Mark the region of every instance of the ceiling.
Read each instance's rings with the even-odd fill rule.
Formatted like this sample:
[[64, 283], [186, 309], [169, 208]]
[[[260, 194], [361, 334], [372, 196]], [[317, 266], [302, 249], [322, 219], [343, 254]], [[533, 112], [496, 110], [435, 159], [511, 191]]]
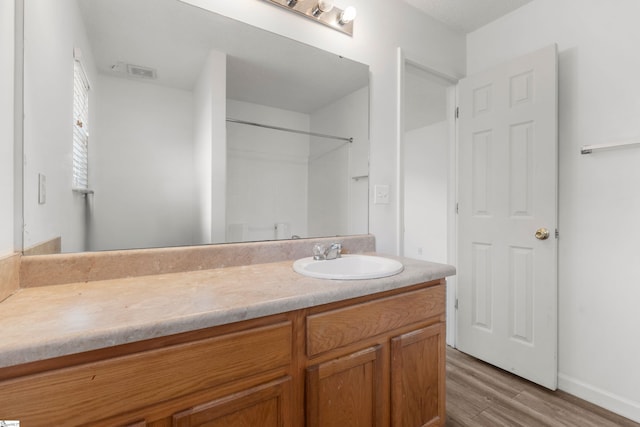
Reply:
[[501, 17], [526, 4], [534, 0], [403, 0], [407, 3], [431, 16], [457, 31], [464, 33], [469, 33]]

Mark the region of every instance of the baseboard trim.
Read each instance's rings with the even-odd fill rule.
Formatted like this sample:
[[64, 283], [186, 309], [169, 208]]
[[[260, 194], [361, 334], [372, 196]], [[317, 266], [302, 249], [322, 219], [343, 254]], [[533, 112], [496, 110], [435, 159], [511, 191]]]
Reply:
[[636, 422], [640, 422], [640, 402], [635, 402], [625, 398], [595, 387], [564, 374], [558, 373], [558, 388], [561, 390], [580, 398], [627, 418]]

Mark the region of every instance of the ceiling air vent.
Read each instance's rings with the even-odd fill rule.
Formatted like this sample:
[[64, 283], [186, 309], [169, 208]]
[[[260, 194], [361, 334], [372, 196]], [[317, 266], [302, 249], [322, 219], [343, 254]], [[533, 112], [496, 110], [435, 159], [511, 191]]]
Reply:
[[130, 75], [141, 78], [152, 79], [157, 79], [157, 73], [155, 69], [140, 66], [129, 64], [127, 64], [127, 73]]

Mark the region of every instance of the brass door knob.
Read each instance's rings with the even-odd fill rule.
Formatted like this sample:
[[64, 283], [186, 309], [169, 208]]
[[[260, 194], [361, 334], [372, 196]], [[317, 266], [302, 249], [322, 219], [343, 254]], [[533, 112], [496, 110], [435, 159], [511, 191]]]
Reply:
[[535, 237], [540, 240], [546, 240], [549, 236], [550, 234], [548, 229], [544, 228], [538, 228], [540, 229], [536, 230]]

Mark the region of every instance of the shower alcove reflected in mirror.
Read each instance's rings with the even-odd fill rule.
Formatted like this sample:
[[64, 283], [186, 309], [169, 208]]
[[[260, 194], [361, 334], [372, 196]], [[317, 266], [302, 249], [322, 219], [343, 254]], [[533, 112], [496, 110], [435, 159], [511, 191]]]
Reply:
[[[23, 246], [26, 254], [124, 249], [360, 234], [368, 233], [369, 73], [368, 66], [250, 26], [178, 0], [24, 0], [24, 202]], [[74, 66], [80, 63], [88, 86], [88, 116], [81, 124], [88, 137], [88, 188], [72, 190], [74, 115]]]

